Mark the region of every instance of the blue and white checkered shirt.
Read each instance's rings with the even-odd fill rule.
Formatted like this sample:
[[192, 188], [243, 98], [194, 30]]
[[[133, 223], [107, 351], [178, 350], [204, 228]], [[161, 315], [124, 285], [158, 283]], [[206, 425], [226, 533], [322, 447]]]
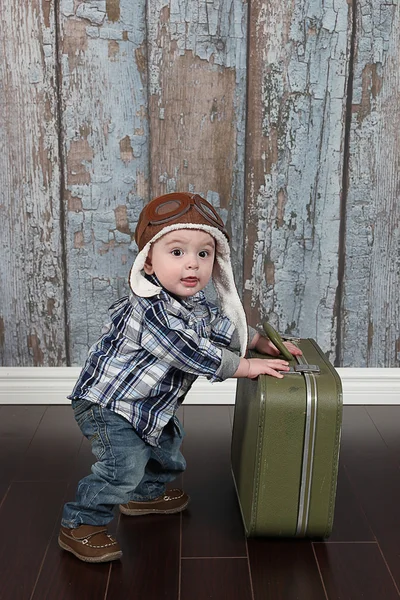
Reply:
[[[233, 375], [239, 364], [239, 340], [235, 327], [229, 319], [221, 314], [218, 308], [207, 301], [202, 291], [189, 298], [178, 300], [164, 290], [155, 296], [146, 299], [132, 294], [117, 301], [110, 308], [111, 321], [106, 325], [98, 342], [91, 347], [88, 357], [69, 399], [85, 399], [111, 409], [128, 420], [143, 439], [150, 444], [156, 446], [162, 430], [172, 417], [198, 375], [203, 375], [212, 382], [221, 381]], [[157, 284], [156, 278], [152, 275], [151, 280]]]

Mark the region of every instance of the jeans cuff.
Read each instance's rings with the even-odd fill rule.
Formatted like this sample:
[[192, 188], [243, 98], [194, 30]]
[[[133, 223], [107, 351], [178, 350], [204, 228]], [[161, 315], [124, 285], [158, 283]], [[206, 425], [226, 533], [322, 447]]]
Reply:
[[80, 526], [83, 523], [74, 523], [70, 521], [67, 521], [63, 519], [62, 521], [61, 519], [61, 526], [68, 529], [74, 529]]
[[166, 488], [164, 488], [164, 490], [160, 492], [159, 491], [156, 495], [154, 494], [155, 493], [144, 496], [137, 494], [133, 494], [130, 500], [136, 502], [146, 502], [154, 500], [165, 494]]

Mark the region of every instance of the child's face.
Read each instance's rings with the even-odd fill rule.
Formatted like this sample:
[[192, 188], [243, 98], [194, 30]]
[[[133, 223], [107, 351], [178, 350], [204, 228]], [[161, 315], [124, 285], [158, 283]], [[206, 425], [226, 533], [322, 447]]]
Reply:
[[215, 242], [213, 237], [205, 231], [190, 229], [178, 229], [164, 235], [152, 245], [144, 267], [146, 274], [155, 274], [163, 287], [173, 294], [183, 298], [191, 296], [205, 287], [211, 278], [215, 254]]

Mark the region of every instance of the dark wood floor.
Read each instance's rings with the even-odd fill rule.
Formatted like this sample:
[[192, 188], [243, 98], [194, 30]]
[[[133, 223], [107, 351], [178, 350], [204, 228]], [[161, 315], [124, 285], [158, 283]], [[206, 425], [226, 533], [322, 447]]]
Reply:
[[88, 472], [92, 459], [89, 445], [76, 426], [69, 406], [0, 406], [0, 600], [159, 600], [362, 600], [390, 600], [399, 598], [400, 580], [400, 406], [368, 407], [345, 407], [340, 468], [334, 530], [329, 542], [257, 539], [245, 540], [230, 471], [230, 439], [233, 407], [187, 406], [182, 415], [186, 432], [184, 452], [188, 465], [183, 484], [192, 499], [189, 509], [181, 515], [132, 518], [117, 515], [110, 529], [117, 533], [124, 555], [120, 562], [97, 565], [85, 564], [59, 549], [56, 541], [63, 502], [73, 497], [77, 481]]

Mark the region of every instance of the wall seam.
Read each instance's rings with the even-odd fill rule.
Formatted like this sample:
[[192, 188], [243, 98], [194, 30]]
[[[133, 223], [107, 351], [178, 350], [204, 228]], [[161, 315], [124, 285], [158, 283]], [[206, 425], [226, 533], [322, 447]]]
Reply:
[[343, 353], [342, 342], [343, 344], [343, 329], [344, 325], [343, 312], [345, 264], [347, 203], [349, 184], [349, 172], [350, 144], [352, 116], [354, 66], [356, 31], [356, 18], [357, 14], [356, 5], [356, 0], [352, 0], [350, 9], [352, 21], [348, 76], [346, 100], [344, 144], [343, 157], [342, 186], [342, 191], [340, 203], [340, 221], [338, 251], [338, 284], [336, 292], [335, 312], [336, 320], [336, 347], [335, 366], [340, 366], [342, 361]]
[[65, 167], [63, 150], [64, 146], [64, 139], [62, 121], [62, 96], [61, 92], [62, 80], [61, 53], [60, 42], [61, 38], [60, 29], [61, 29], [60, 22], [61, 15], [60, 4], [60, 0], [54, 0], [55, 44], [55, 80], [56, 96], [58, 140], [59, 165], [60, 173], [60, 221], [61, 253], [61, 263], [63, 278], [63, 306], [65, 325], [64, 337], [66, 361], [67, 366], [71, 366], [70, 334], [69, 327], [68, 298], [69, 298], [68, 285], [68, 276], [67, 253], [65, 201]]
[[151, 167], [152, 145], [151, 119], [150, 114], [150, 56], [149, 31], [149, 26], [150, 10], [149, 5], [151, 0], [146, 0], [145, 5], [145, 41], [147, 69], [147, 103], [146, 101], [147, 109], [148, 135], [148, 186], [147, 201], [148, 203], [153, 196], [152, 171]]
[[248, 175], [249, 171], [248, 164], [248, 147], [249, 111], [249, 96], [250, 92], [249, 87], [250, 49], [251, 16], [251, 0], [248, 0], [247, 7], [247, 19], [246, 42], [246, 72], [245, 76], [246, 80], [245, 91], [246, 89], [245, 108], [244, 154], [243, 158], [244, 162], [243, 210], [243, 237], [242, 260], [242, 287], [241, 294], [243, 300], [246, 279], [245, 278], [245, 259], [246, 237], [246, 217], [248, 189]]

